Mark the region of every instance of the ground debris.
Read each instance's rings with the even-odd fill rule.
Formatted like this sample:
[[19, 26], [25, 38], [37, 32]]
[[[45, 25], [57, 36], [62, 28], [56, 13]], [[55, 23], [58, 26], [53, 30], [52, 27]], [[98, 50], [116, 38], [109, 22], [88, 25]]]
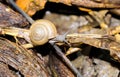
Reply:
[[[77, 47], [81, 49], [80, 51], [77, 51], [79, 54], [79, 52], [83, 52], [83, 53], [87, 54], [87, 58], [90, 58], [88, 57], [91, 51], [91, 47], [88, 50], [86, 47], [85, 51], [87, 51], [87, 53], [81, 50], [83, 50], [81, 47], [78, 47], [84, 45], [82, 44], [86, 44], [90, 46], [91, 46], [105, 50], [109, 50], [110, 54], [112, 57], [113, 58], [109, 57], [109, 59], [115, 61], [120, 62], [120, 57], [119, 42], [118, 42], [116, 37], [119, 32], [119, 18], [113, 17], [109, 13], [105, 14], [104, 15], [103, 12], [97, 11], [96, 10], [96, 14], [92, 16], [86, 15], [83, 16], [69, 15], [68, 16], [60, 14], [60, 15], [58, 14], [47, 12], [45, 16], [45, 19], [51, 20], [58, 28], [59, 33], [61, 34], [65, 32], [70, 30], [69, 34], [66, 35], [66, 39], [71, 45], [70, 49], [71, 48], [75, 48]], [[83, 77], [102, 77], [104, 76], [109, 77], [118, 77], [119, 75], [119, 68], [117, 67], [112, 66], [107, 62], [102, 60], [96, 59], [90, 59], [90, 61], [85, 59], [81, 61], [81, 55], [79, 59], [75, 59], [75, 64], [73, 61], [73, 63], [75, 66], [78, 65], [80, 71], [83, 75]], [[105, 23], [107, 26], [107, 28], [106, 29], [100, 28], [99, 27], [101, 23], [101, 21]], [[92, 63], [90, 62], [95, 61], [97, 65], [95, 67], [94, 63], [87, 66], [88, 63], [82, 64], [82, 63], [86, 61]], [[84, 17], [85, 18], [84, 22], [83, 20], [79, 20], [80, 17]], [[88, 22], [85, 24], [81, 24], [83, 25], [78, 24], [81, 22], [81, 23]], [[105, 17], [101, 18], [103, 17], [99, 17], [102, 12], [103, 15], [100, 16], [103, 16]], [[109, 70], [111, 71], [106, 73], [107, 70]], [[111, 73], [112, 71], [116, 73], [112, 74]], [[105, 69], [106, 70], [102, 72], [103, 69]], [[101, 68], [104, 66], [105, 65], [105, 68]], [[71, 25], [73, 26], [71, 29]], [[72, 51], [71, 56], [73, 53]], [[77, 24], [77, 25], [75, 24], [76, 22]], [[85, 66], [83, 67], [82, 65], [83, 65]], [[86, 73], [87, 70], [88, 72]], [[104, 11], [103, 9], [102, 11]], [[66, 49], [65, 51], [67, 51]], [[76, 50], [75, 52], [76, 54]], [[96, 53], [97, 51], [94, 53]], [[81, 64], [79, 64], [80, 62]], [[103, 63], [104, 65], [102, 65]], [[97, 17], [94, 17], [95, 16]], [[107, 17], [108, 16], [110, 17]], [[55, 19], [57, 20], [54, 20]], [[95, 21], [96, 20], [98, 21]], [[99, 28], [96, 28], [97, 27]], [[87, 69], [88, 67], [88, 70]], [[114, 71], [115, 70], [117, 71]]]
[[119, 76], [119, 72], [120, 72], [118, 68], [113, 66], [108, 62], [95, 58], [92, 58], [92, 59], [87, 56], [81, 56], [79, 57], [73, 61], [72, 62], [75, 66], [77, 68], [82, 72], [83, 76], [84, 77], [105, 77], [103, 76], [108, 77], [118, 77]]
[[[28, 23], [25, 18], [27, 18], [25, 15], [16, 9], [15, 8], [15, 6], [11, 6], [23, 15], [20, 15], [19, 14], [15, 12], [15, 14], [13, 13], [14, 11], [7, 8], [3, 5], [4, 6], [0, 16], [1, 16], [0, 29], [0, 36], [1, 34], [0, 42], [0, 61], [1, 61], [0, 65], [5, 65], [3, 66], [7, 69], [4, 71], [2, 69], [2, 72], [8, 72], [8, 74], [5, 73], [5, 75], [11, 74], [9, 75], [13, 76], [38, 77], [77, 77], [75, 76], [82, 77], [119, 77], [120, 69], [119, 67], [120, 63], [120, 17], [119, 19], [120, 0], [113, 0], [115, 1], [107, 0], [47, 0], [23, 0], [16, 0], [18, 5], [20, 2], [20, 6], [20, 8], [24, 10], [28, 15], [33, 16], [33, 18], [28, 16], [30, 18], [34, 21], [35, 23], [37, 19], [41, 19], [41, 18], [49, 20], [53, 23], [54, 23], [57, 29], [58, 35], [53, 38], [49, 39], [47, 43], [43, 45], [39, 46], [34, 46], [31, 42], [31, 38], [29, 38], [30, 29], [16, 28], [17, 27], [23, 27], [27, 25]], [[25, 6], [21, 5], [24, 1], [28, 1]], [[34, 23], [29, 22], [29, 26], [33, 24]], [[5, 10], [7, 13], [3, 14]], [[9, 1], [7, 1], [7, 4], [9, 4]], [[14, 4], [14, 0], [10, 0], [13, 1]], [[0, 4], [1, 6], [2, 8], [2, 4]], [[29, 49], [26, 48], [28, 47]]]

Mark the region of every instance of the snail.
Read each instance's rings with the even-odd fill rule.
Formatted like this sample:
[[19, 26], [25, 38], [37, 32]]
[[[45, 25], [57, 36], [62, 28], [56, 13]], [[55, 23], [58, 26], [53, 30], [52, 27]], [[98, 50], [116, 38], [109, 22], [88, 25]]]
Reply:
[[29, 37], [31, 41], [32, 44], [35, 45], [42, 45], [49, 41], [49, 39], [51, 39], [55, 37], [56, 37], [57, 33], [56, 27], [55, 27], [53, 23], [49, 21], [44, 19], [39, 19], [41, 20], [37, 20], [34, 22], [33, 23], [30, 28], [29, 33]]
[[[19, 12], [32, 24], [28, 32], [30, 33], [28, 34], [27, 32], [26, 35], [27, 33], [29, 37], [27, 37], [27, 35], [25, 36], [26, 40], [29, 40], [27, 41], [33, 44], [31, 45], [37, 46], [38, 45], [42, 45], [49, 41], [49, 39], [51, 39], [55, 37], [56, 37], [57, 33], [56, 27], [55, 27], [53, 23], [47, 20], [43, 19], [37, 20], [35, 21], [22, 10], [15, 4], [14, 0], [8, 0], [8, 2], [12, 5], [13, 5], [14, 8]], [[24, 36], [26, 34], [22, 35]], [[24, 31], [22, 32], [24, 33]]]

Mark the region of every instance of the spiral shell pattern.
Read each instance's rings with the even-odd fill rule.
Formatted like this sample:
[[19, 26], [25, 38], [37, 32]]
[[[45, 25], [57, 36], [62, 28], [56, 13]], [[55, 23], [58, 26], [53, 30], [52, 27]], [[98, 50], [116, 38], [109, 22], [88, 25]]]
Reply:
[[33, 45], [42, 45], [46, 43], [47, 41], [48, 43], [48, 40], [53, 38], [56, 37], [57, 33], [56, 27], [55, 27], [53, 23], [47, 20], [43, 19], [39, 20], [38, 20], [33, 23], [30, 28], [30, 39]]

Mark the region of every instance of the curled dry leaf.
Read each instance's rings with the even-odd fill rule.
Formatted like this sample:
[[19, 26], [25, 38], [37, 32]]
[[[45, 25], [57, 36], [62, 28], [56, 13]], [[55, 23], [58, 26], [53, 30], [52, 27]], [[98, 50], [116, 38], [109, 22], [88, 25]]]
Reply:
[[47, 0], [17, 0], [16, 3], [19, 7], [29, 15], [32, 16], [33, 15], [38, 11], [44, 8], [45, 4]]

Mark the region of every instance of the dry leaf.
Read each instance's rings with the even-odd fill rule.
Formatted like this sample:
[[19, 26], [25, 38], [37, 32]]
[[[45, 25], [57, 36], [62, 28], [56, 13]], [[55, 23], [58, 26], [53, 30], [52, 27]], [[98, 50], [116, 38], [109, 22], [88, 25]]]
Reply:
[[33, 15], [38, 11], [44, 8], [46, 1], [47, 0], [17, 0], [16, 3], [19, 7], [29, 15], [32, 16]]

